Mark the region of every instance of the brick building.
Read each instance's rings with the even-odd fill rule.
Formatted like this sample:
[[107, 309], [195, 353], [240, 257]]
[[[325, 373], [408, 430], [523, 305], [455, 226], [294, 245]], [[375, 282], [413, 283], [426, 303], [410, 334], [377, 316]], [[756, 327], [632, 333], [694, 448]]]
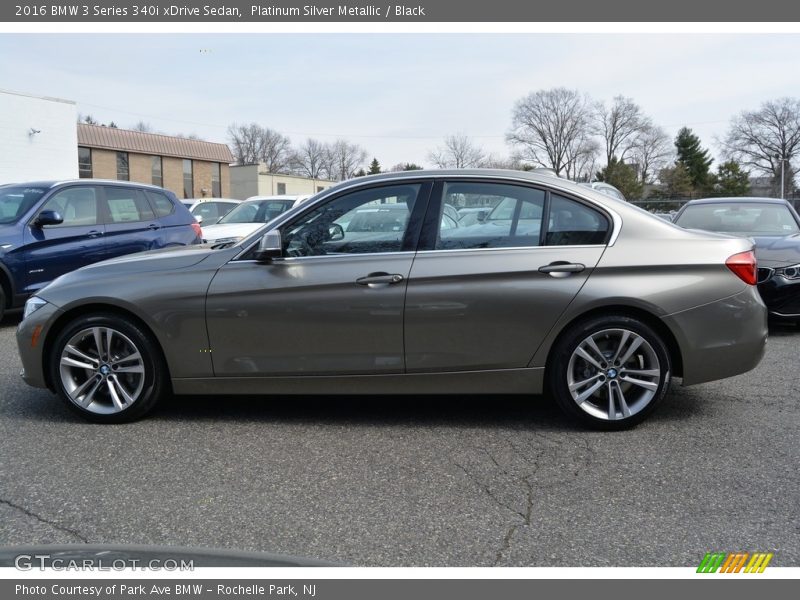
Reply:
[[179, 198], [230, 197], [230, 174], [229, 165], [234, 159], [226, 144], [79, 123], [77, 128], [79, 174], [81, 178], [94, 178], [124, 180], [158, 185], [174, 192]]

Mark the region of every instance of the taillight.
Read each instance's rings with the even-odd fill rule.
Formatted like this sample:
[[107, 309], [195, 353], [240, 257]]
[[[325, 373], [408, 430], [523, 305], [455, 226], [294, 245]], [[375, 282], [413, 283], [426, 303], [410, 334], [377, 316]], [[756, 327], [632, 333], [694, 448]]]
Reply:
[[751, 250], [733, 255], [726, 260], [726, 266], [743, 281], [749, 285], [756, 285], [757, 281], [757, 264], [754, 252]]
[[196, 222], [192, 222], [191, 225], [198, 238], [202, 239], [202, 231], [201, 226]]

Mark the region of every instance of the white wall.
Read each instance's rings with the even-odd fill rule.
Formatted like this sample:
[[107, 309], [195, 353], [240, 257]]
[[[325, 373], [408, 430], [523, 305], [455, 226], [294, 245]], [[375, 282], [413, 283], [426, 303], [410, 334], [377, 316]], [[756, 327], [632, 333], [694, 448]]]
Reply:
[[[70, 179], [78, 177], [77, 138], [77, 109], [74, 102], [50, 98], [44, 98], [0, 90], [0, 184], [51, 179]], [[40, 133], [31, 134], [32, 128]]]

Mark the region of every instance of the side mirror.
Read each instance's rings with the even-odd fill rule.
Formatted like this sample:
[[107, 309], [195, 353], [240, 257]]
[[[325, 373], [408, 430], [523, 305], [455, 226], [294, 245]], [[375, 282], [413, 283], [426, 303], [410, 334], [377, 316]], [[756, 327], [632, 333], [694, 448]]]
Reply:
[[59, 212], [52, 210], [43, 210], [37, 216], [33, 223], [35, 227], [43, 227], [49, 225], [58, 225], [63, 223], [64, 219]]
[[268, 262], [283, 256], [282, 239], [281, 234], [279, 230], [272, 230], [265, 233], [262, 237], [255, 255], [255, 259], [260, 262]]
[[329, 241], [342, 241], [345, 237], [345, 233], [343, 227], [340, 225], [335, 223], [330, 226], [329, 231]]

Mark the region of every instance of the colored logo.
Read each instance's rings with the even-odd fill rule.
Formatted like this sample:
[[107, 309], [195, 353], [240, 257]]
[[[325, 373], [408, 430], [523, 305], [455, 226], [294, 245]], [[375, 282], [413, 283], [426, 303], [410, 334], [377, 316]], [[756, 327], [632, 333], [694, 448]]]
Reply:
[[745, 552], [731, 553], [723, 553], [706, 553], [703, 559], [697, 569], [696, 573], [763, 573], [766, 568], [773, 557], [773, 553], [749, 553]]

